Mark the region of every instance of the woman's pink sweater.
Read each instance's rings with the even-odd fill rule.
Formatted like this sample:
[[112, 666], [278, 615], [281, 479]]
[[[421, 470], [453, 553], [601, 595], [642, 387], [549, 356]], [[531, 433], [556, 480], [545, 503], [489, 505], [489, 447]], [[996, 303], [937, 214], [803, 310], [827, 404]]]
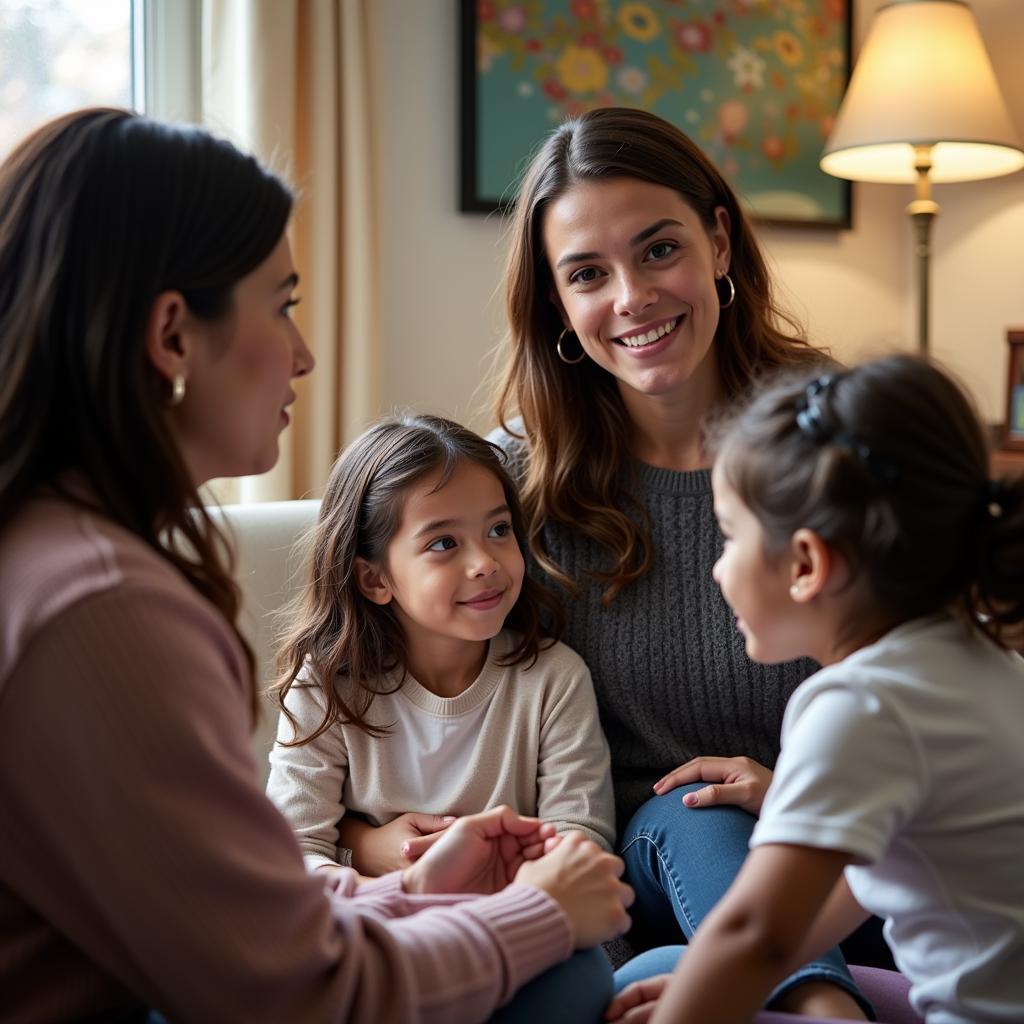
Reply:
[[328, 895], [322, 879], [306, 873], [293, 833], [261, 791], [249, 745], [249, 676], [241, 647], [219, 613], [140, 539], [94, 514], [53, 498], [30, 501], [0, 535], [0, 983], [4, 1021], [59, 1020], [139, 1005], [155, 1008], [174, 1021], [483, 1021], [527, 980], [570, 955], [569, 923], [553, 900], [536, 888], [514, 885], [491, 897], [406, 895], [397, 873], [358, 887], [355, 876], [342, 876]]

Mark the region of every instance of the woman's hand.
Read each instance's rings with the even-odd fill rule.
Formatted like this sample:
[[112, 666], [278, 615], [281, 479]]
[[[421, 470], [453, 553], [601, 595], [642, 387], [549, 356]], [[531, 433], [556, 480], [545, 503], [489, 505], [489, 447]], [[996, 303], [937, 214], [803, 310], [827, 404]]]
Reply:
[[538, 819], [521, 816], [507, 807], [501, 806], [484, 813], [461, 817], [443, 831], [431, 848], [410, 867], [406, 864], [402, 882], [406, 891], [420, 893], [470, 893], [491, 894], [501, 890], [516, 878], [516, 874], [525, 861], [543, 856], [546, 843], [554, 843], [555, 830], [553, 825], [543, 823]]
[[671, 974], [660, 974], [632, 983], [615, 996], [607, 1008], [605, 1014], [605, 1020], [624, 1024], [645, 1024], [652, 1016], [658, 1000], [672, 976]]
[[633, 890], [620, 880], [624, 867], [620, 858], [606, 852], [579, 831], [556, 836], [554, 826], [518, 814], [505, 806], [487, 812], [459, 818], [415, 864], [404, 871], [403, 886], [410, 893], [495, 893], [513, 881], [538, 887], [552, 897], [566, 914], [578, 949], [588, 948], [625, 932], [631, 923], [626, 910], [634, 900]]
[[522, 865], [515, 878], [517, 882], [532, 885], [548, 893], [559, 905], [568, 918], [573, 935], [575, 949], [587, 949], [627, 932], [631, 922], [627, 909], [634, 901], [634, 891], [620, 879], [625, 866], [620, 858], [603, 850], [580, 832], [567, 832], [544, 844], [548, 852], [543, 856]]
[[408, 811], [385, 825], [377, 827], [356, 816], [345, 815], [339, 824], [339, 844], [352, 850], [352, 865], [361, 875], [375, 877], [404, 868], [424, 854], [456, 819], [452, 816], [442, 816]]
[[702, 781], [706, 781], [714, 784], [684, 795], [682, 803], [688, 807], [697, 808], [727, 804], [737, 806], [755, 815], [759, 814], [766, 793], [773, 777], [772, 771], [748, 757], [697, 757], [668, 773], [654, 785], [654, 791], [660, 796], [681, 785]]

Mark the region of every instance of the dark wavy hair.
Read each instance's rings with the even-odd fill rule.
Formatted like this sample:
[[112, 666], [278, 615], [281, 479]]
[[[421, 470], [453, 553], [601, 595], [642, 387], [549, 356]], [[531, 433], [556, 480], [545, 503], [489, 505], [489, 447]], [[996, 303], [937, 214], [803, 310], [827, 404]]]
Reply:
[[986, 434], [965, 392], [934, 364], [912, 355], [887, 357], [819, 378], [806, 374], [770, 383], [744, 411], [719, 420], [711, 431], [711, 445], [728, 482], [761, 523], [769, 559], [786, 547], [797, 529], [806, 526], [841, 553], [855, 575], [866, 576], [872, 598], [882, 613], [895, 623], [950, 608], [1001, 645], [1019, 639], [1024, 617], [1024, 477], [990, 480]]
[[[148, 317], [160, 292], [179, 290], [194, 316], [218, 322], [233, 311], [233, 286], [263, 262], [283, 235], [293, 205], [290, 190], [253, 158], [198, 128], [165, 124], [122, 110], [96, 107], [54, 119], [24, 140], [0, 167], [0, 529], [13, 518], [26, 499], [42, 486], [64, 492], [70, 475], [85, 485], [96, 510], [132, 532], [170, 563], [235, 626], [240, 599], [232, 579], [229, 547], [208, 516], [163, 415], [168, 387], [147, 358], [144, 341]], [[67, 499], [82, 501], [79, 487]]]
[[497, 398], [497, 420], [513, 434], [509, 419], [519, 412], [529, 446], [523, 494], [530, 548], [543, 568], [573, 594], [579, 587], [544, 550], [541, 531], [548, 520], [564, 523], [596, 540], [614, 556], [611, 571], [592, 574], [606, 582], [605, 604], [625, 586], [647, 573], [651, 560], [649, 534], [642, 511], [622, 491], [622, 467], [629, 464], [628, 418], [613, 376], [589, 360], [568, 368], [559, 361], [555, 345], [564, 324], [550, 298], [555, 286], [544, 253], [542, 230], [546, 209], [576, 183], [628, 177], [673, 189], [692, 207], [709, 233], [715, 227], [717, 207], [728, 212], [731, 255], [729, 271], [735, 286], [735, 301], [722, 310], [714, 347], [727, 399], [742, 394], [757, 373], [766, 368], [821, 359], [823, 353], [807, 344], [798, 325], [775, 303], [770, 276], [755, 236], [733, 190], [699, 147], [678, 128], [657, 116], [638, 109], [604, 107], [563, 123], [552, 132], [527, 169], [515, 204], [506, 277], [506, 301], [509, 326], [507, 363]]
[[[387, 419], [375, 425], [348, 446], [333, 466], [312, 537], [304, 587], [291, 609], [292, 624], [279, 653], [280, 675], [270, 691], [295, 730], [296, 723], [284, 701], [293, 684], [319, 688], [325, 703], [325, 718], [314, 732], [284, 745], [308, 743], [336, 724], [352, 724], [373, 736], [388, 732], [367, 722], [366, 715], [385, 675], [397, 668], [408, 672], [407, 648], [401, 625], [390, 605], [376, 605], [362, 594], [356, 580], [356, 557], [378, 564], [385, 562], [388, 546], [399, 527], [408, 490], [428, 476], [439, 472], [438, 488], [444, 485], [462, 462], [470, 461], [492, 473], [502, 486], [516, 539], [525, 556], [521, 506], [501, 449], [461, 425], [440, 417], [426, 415]], [[553, 641], [561, 632], [564, 617], [559, 603], [527, 574], [518, 598], [505, 622], [522, 636], [506, 657], [506, 665], [535, 661], [546, 637]], [[341, 676], [348, 680], [356, 699], [345, 699], [335, 683]], [[305, 667], [308, 683], [296, 682]]]

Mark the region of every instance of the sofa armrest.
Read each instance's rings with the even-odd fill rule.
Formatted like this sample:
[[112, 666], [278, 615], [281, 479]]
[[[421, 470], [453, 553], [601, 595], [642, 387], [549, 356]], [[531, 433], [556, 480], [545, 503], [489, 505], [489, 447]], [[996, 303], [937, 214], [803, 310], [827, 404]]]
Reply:
[[[216, 506], [209, 510], [214, 521], [225, 530], [236, 554], [235, 578], [241, 588], [242, 602], [239, 627], [253, 649], [256, 666], [256, 683], [261, 692], [273, 679], [277, 636], [282, 626], [281, 609], [297, 592], [307, 547], [302, 541], [315, 524], [320, 505], [318, 499]], [[269, 700], [263, 696], [260, 701], [260, 720], [253, 738], [253, 748], [264, 784], [269, 770], [267, 758], [276, 732], [277, 712]]]

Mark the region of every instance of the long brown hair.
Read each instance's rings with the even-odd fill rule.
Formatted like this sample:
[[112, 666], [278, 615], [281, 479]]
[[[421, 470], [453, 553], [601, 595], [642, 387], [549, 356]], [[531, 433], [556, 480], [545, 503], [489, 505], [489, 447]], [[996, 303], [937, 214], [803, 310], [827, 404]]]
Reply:
[[986, 434], [965, 392], [937, 367], [917, 357], [900, 354], [815, 378], [813, 374], [791, 375], [766, 387], [747, 408], [726, 414], [712, 426], [709, 441], [725, 477], [762, 526], [769, 559], [788, 546], [795, 530], [806, 526], [841, 553], [854, 573], [865, 575], [875, 606], [894, 623], [953, 608], [974, 627], [1002, 644], [1019, 634], [1024, 618], [1024, 478], [990, 480]]
[[206, 513], [163, 414], [168, 389], [145, 355], [144, 334], [153, 302], [163, 290], [180, 290], [192, 314], [214, 322], [231, 314], [233, 286], [268, 256], [285, 231], [293, 200], [284, 184], [230, 144], [195, 128], [163, 124], [123, 110], [98, 108], [79, 111], [51, 121], [24, 140], [0, 167], [0, 529], [41, 486], [60, 491], [69, 474], [85, 484], [98, 511], [132, 532], [170, 563], [235, 626], [240, 597], [232, 579], [228, 546]]
[[[292, 685], [308, 685], [319, 690], [325, 705], [324, 719], [310, 735], [295, 738], [288, 746], [308, 743], [336, 724], [351, 724], [375, 737], [388, 731], [370, 724], [366, 717], [375, 695], [383, 692], [384, 678], [398, 668], [403, 679], [409, 667], [404, 633], [392, 607], [373, 603], [362, 594], [356, 580], [356, 557], [377, 565], [386, 564], [387, 548], [400, 525], [406, 494], [428, 475], [439, 474], [437, 489], [444, 486], [461, 462], [470, 461], [492, 472], [502, 486], [517, 542], [523, 550], [523, 519], [515, 485], [505, 468], [502, 450], [459, 424], [440, 417], [428, 415], [387, 419], [372, 427], [347, 447], [334, 464], [312, 535], [304, 585], [291, 609], [292, 624], [279, 651], [279, 680], [269, 689], [295, 730], [296, 722], [284, 702]], [[521, 639], [505, 658], [504, 664], [533, 663], [542, 647], [543, 637], [556, 638], [562, 627], [561, 605], [527, 575], [505, 625], [520, 631]], [[342, 696], [336, 683], [345, 677], [354, 697]]]
[[802, 337], [798, 326], [774, 301], [769, 273], [755, 237], [732, 189], [697, 146], [680, 130], [655, 115], [637, 109], [607, 108], [590, 112], [555, 129], [533, 160], [521, 185], [510, 230], [510, 249], [506, 273], [508, 358], [497, 400], [497, 419], [507, 431], [516, 412], [522, 417], [528, 453], [522, 496], [531, 550], [543, 568], [573, 594], [580, 588], [544, 550], [541, 532], [546, 521], [562, 522], [580, 530], [608, 549], [615, 560], [612, 570], [592, 574], [608, 583], [604, 602], [648, 571], [651, 559], [649, 535], [643, 511], [623, 488], [622, 468], [630, 464], [628, 417], [613, 376], [589, 360], [570, 367], [560, 362], [555, 346], [563, 325], [550, 297], [555, 285], [543, 251], [542, 226], [547, 207], [578, 182], [629, 177], [674, 189], [695, 211], [708, 232], [715, 226], [716, 207], [724, 207], [730, 222], [731, 261], [729, 271], [735, 286], [735, 302], [722, 311], [714, 345], [727, 398], [739, 396], [762, 368], [822, 358]]

